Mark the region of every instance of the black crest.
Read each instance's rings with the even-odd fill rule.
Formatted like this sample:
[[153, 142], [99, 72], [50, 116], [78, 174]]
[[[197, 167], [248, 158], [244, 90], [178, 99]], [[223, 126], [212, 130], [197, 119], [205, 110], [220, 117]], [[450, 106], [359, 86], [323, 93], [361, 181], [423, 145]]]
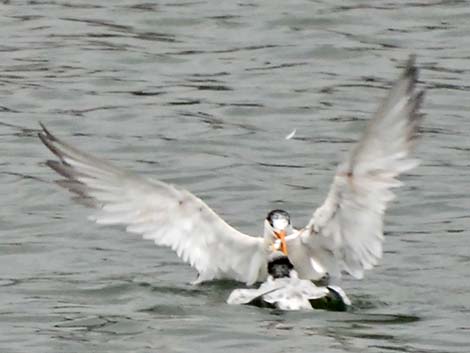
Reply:
[[290, 261], [287, 256], [280, 256], [272, 259], [268, 262], [268, 273], [274, 278], [278, 278], [289, 277], [290, 275], [290, 271], [293, 270], [294, 266], [293, 265]]
[[274, 219], [278, 219], [280, 218], [287, 219], [289, 224], [291, 224], [290, 217], [289, 213], [281, 209], [276, 209], [269, 212], [266, 218], [271, 226], [273, 227], [273, 223]]

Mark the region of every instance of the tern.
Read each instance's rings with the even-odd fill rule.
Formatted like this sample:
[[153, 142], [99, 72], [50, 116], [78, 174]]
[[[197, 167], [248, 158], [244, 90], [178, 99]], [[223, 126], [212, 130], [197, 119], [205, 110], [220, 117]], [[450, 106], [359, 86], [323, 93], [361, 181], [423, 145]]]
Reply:
[[347, 310], [351, 302], [342, 289], [336, 286], [316, 286], [312, 281], [304, 279], [300, 279], [293, 265], [289, 259], [283, 252], [277, 251], [273, 251], [268, 258], [268, 279], [256, 289], [236, 289], [232, 291], [227, 300], [227, 304], [248, 305], [252, 305], [261, 307], [276, 308], [282, 310], [312, 310], [318, 308], [342, 311]]
[[363, 136], [353, 147], [343, 162], [338, 166], [324, 203], [316, 209], [307, 225], [300, 229], [294, 229], [288, 213], [282, 210], [272, 210], [265, 219], [263, 237], [244, 234], [228, 224], [202, 200], [183, 188], [154, 179], [141, 176], [117, 167], [106, 161], [85, 153], [56, 137], [41, 124], [40, 139], [57, 158], [45, 163], [64, 178], [56, 183], [72, 192], [75, 200], [97, 209], [90, 219], [102, 225], [123, 225], [128, 232], [141, 234], [144, 239], [153, 240], [156, 245], [169, 247], [184, 261], [198, 271], [197, 283], [218, 279], [232, 279], [249, 285], [266, 280], [268, 259], [274, 248], [288, 255], [300, 279], [318, 280], [326, 275], [336, 277], [346, 272], [356, 278], [362, 278], [365, 270], [373, 268], [382, 257], [384, 211], [394, 196], [392, 189], [402, 185], [397, 176], [417, 166], [419, 161], [410, 157], [423, 115], [419, 112], [425, 92], [416, 88], [418, 73], [414, 57], [410, 56], [403, 72], [393, 85], [370, 121]]

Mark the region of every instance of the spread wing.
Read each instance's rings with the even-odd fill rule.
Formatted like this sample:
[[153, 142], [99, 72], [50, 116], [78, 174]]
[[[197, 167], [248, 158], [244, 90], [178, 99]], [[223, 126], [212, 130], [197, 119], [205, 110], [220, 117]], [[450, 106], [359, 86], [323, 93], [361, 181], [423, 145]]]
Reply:
[[236, 289], [231, 292], [227, 300], [227, 304], [238, 305], [249, 305], [247, 304], [257, 305], [263, 301], [263, 296], [278, 290], [282, 287], [271, 281], [270, 280], [269, 285], [261, 287], [257, 289]]
[[43, 125], [39, 136], [41, 140], [59, 159], [46, 161], [48, 166], [65, 178], [57, 183], [72, 192], [76, 200], [99, 210], [92, 218], [97, 224], [124, 224], [128, 232], [141, 234], [145, 239], [151, 239], [158, 245], [171, 247], [181, 259], [197, 269], [199, 273], [198, 282], [221, 278], [233, 279], [251, 284], [256, 281], [266, 265], [263, 239], [246, 235], [231, 227], [201, 200], [189, 192], [163, 182], [142, 177], [120, 169], [107, 162], [87, 154], [63, 142], [51, 134]]
[[257, 289], [234, 289], [227, 300], [227, 304], [247, 304], [258, 305], [262, 303], [266, 303], [270, 306], [276, 307], [282, 310], [298, 310], [302, 309], [311, 310], [313, 309], [309, 301], [310, 300], [321, 298], [328, 295], [328, 289], [325, 287], [317, 287], [310, 281], [286, 277], [288, 278], [274, 279], [270, 278]]
[[416, 92], [416, 86], [418, 71], [415, 66], [414, 57], [410, 57], [403, 73], [393, 86], [368, 126], [365, 133], [344, 162], [339, 165], [327, 197], [323, 205], [316, 210], [306, 228], [299, 233], [303, 244], [308, 247], [309, 253], [326, 268], [329, 273], [337, 276], [343, 271], [362, 279], [364, 270], [371, 269], [382, 256], [383, 230], [383, 218], [387, 205], [395, 196], [391, 189], [402, 185], [395, 177], [413, 168], [418, 164], [416, 160], [409, 157], [422, 116], [419, 111], [424, 95], [424, 91]]

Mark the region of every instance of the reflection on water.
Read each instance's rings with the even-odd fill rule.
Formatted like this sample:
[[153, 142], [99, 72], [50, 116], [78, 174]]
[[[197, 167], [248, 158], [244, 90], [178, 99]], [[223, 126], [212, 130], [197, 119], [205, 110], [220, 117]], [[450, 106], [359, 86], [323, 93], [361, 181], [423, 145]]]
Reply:
[[[469, 283], [462, 278], [468, 278], [468, 185], [469, 118], [468, 20], [470, 9], [465, 1], [402, 1], [364, 4], [333, 1], [261, 2], [215, 2], [201, 1], [144, 3], [137, 0], [122, 0], [101, 4], [85, 0], [78, 3], [55, 1], [3, 1], [0, 21], [2, 32], [0, 71], [1, 198], [0, 281], [0, 347], [2, 352], [46, 351], [57, 352], [188, 352], [200, 347], [206, 351], [317, 352], [468, 352]], [[355, 140], [408, 54], [417, 53], [423, 85], [427, 87], [426, 116], [417, 153], [424, 163], [404, 178], [405, 183], [386, 218], [385, 256], [381, 265], [359, 282], [346, 277], [342, 285], [354, 302], [350, 312], [285, 313], [266, 309], [225, 305], [226, 296], [240, 284], [223, 282], [195, 287], [189, 284], [197, 275], [170, 252], [115, 228], [101, 228], [85, 221], [89, 211], [73, 204], [52, 182], [55, 176], [43, 165], [48, 156], [36, 137], [39, 120], [82, 148], [138, 172], [182, 185], [203, 198], [232, 224], [247, 233], [259, 234], [266, 211], [278, 207], [291, 211], [296, 226], [304, 223], [321, 200], [341, 155]], [[297, 133], [291, 140], [284, 137], [296, 128]]]

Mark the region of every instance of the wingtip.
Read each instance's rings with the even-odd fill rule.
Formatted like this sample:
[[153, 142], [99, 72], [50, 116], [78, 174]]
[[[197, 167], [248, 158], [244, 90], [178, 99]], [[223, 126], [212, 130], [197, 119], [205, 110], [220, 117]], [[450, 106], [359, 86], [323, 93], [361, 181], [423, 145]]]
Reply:
[[60, 175], [61, 175], [66, 178], [73, 178], [73, 173], [67, 170], [67, 164], [63, 162], [61, 162], [54, 160], [47, 160], [45, 163], [46, 165]]
[[39, 123], [39, 124], [42, 130], [42, 131], [39, 132], [38, 135], [42, 135], [46, 138], [53, 141], [56, 140], [56, 139], [52, 133], [50, 133], [50, 132], [46, 127], [40, 120]]
[[419, 105], [421, 106], [422, 103], [424, 99], [426, 94], [426, 91], [427, 90], [423, 89], [419, 91], [416, 96], [416, 99]]
[[425, 116], [425, 114], [420, 111], [425, 95], [425, 91], [424, 89], [414, 94], [414, 95], [411, 99], [411, 103], [413, 106], [412, 110], [409, 116], [409, 128], [407, 136], [409, 143], [409, 148], [411, 149], [415, 147], [415, 142], [417, 139], [419, 133], [419, 129], [422, 122]]
[[38, 138], [39, 138], [44, 145], [48, 146], [48, 142], [46, 134], [45, 135], [44, 131], [41, 131], [37, 133]]
[[63, 155], [55, 145], [55, 144], [58, 140], [50, 133], [44, 125], [41, 122], [39, 123], [42, 129], [43, 130], [38, 133], [38, 136], [42, 143], [55, 155], [62, 161], [63, 161]]
[[418, 77], [419, 71], [419, 70], [416, 65], [416, 55], [414, 54], [409, 55], [409, 56], [405, 66], [405, 68], [403, 76], [407, 78], [411, 78], [413, 82], [416, 82]]
[[414, 101], [414, 106], [413, 113], [417, 114], [420, 110], [425, 96], [426, 91], [423, 89], [417, 92], [416, 92], [412, 98], [412, 101]]
[[413, 53], [409, 55], [407, 62], [407, 66], [416, 66], [416, 54]]

